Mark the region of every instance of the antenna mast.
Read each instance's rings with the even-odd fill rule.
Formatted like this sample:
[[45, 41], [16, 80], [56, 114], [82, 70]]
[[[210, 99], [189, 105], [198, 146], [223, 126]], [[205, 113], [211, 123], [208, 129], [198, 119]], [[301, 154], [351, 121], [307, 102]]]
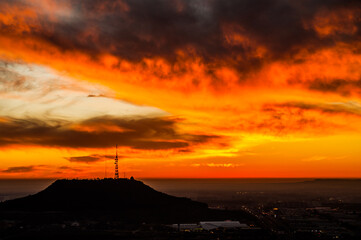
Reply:
[[113, 178], [118, 179], [119, 179], [118, 164], [118, 160], [117, 147], [117, 143], [116, 146], [116, 150], [115, 165], [115, 177]]
[[106, 179], [107, 175], [106, 162], [106, 158], [104, 161], [104, 179]]

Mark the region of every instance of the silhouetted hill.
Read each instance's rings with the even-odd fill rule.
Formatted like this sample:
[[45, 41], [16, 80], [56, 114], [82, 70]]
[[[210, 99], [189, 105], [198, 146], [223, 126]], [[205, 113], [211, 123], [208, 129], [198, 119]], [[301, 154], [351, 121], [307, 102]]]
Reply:
[[165, 207], [172, 206], [194, 208], [207, 208], [207, 204], [191, 201], [191, 199], [174, 197], [157, 191], [146, 185], [140, 181], [124, 179], [115, 180], [113, 179], [107, 179], [103, 180], [57, 180], [47, 188], [39, 193], [22, 198], [4, 202], [3, 204], [7, 209], [28, 210], [68, 210], [72, 211], [107, 210], [122, 210], [135, 207], [139, 208], [156, 207]]
[[24, 212], [33, 212], [37, 214], [47, 212], [59, 212], [87, 218], [103, 216], [107, 216], [112, 218], [134, 222], [148, 221], [155, 222], [169, 222], [190, 221], [210, 219], [222, 219], [235, 217], [241, 215], [232, 212], [222, 211], [210, 210], [206, 204], [193, 201], [187, 198], [181, 198], [168, 195], [157, 191], [139, 181], [124, 179], [104, 179], [102, 180], [57, 180], [47, 188], [39, 193], [22, 198], [7, 201], [0, 204], [0, 211], [7, 212], [11, 211]]

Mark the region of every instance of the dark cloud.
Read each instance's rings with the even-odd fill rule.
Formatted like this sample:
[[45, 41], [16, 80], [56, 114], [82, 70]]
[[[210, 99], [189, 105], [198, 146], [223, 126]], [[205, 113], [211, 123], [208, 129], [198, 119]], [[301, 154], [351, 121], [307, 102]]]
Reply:
[[101, 94], [90, 94], [86, 97], [107, 97], [105, 95]]
[[311, 110], [318, 111], [323, 113], [332, 114], [347, 114], [357, 116], [361, 116], [361, 106], [359, 103], [355, 102], [337, 102], [324, 104], [320, 103], [316, 103], [296, 102], [286, 102], [288, 103], [274, 104], [266, 104], [263, 109], [264, 111], [273, 112], [271, 111], [276, 112], [277, 108], [279, 109], [282, 108], [293, 108], [303, 110]]
[[311, 82], [309, 85], [309, 89], [317, 91], [326, 92], [330, 92], [339, 93], [343, 95], [349, 95], [354, 92], [358, 93], [359, 95], [361, 92], [361, 80], [357, 81], [349, 81], [341, 79], [337, 79], [329, 81], [324, 81], [320, 79], [316, 79], [316, 80]]
[[[92, 154], [94, 155], [82, 156], [68, 157], [64, 158], [71, 162], [89, 163], [97, 162], [100, 161], [104, 161], [104, 159], [112, 159], [115, 157], [113, 156], [108, 155], [104, 155]], [[119, 156], [118, 157], [119, 159]]]
[[9, 167], [8, 169], [4, 170], [3, 170], [0, 172], [7, 173], [22, 173], [31, 172], [35, 170], [35, 167], [33, 166], [20, 166], [16, 167]]
[[[180, 148], [186, 148], [193, 144], [198, 144], [206, 142], [217, 137], [212, 135], [201, 135], [183, 134], [176, 131], [176, 120], [161, 118], [131, 119], [124, 119], [105, 117], [97, 117], [75, 124], [75, 126], [71, 123], [59, 121], [46, 122], [34, 119], [13, 119], [9, 118], [0, 122], [0, 146], [16, 144], [23, 145], [36, 145], [56, 147], [87, 148], [105, 148], [113, 146], [116, 144], [134, 149], [153, 150]], [[87, 130], [81, 128], [86, 126]], [[87, 129], [93, 129], [91, 132]]]
[[[357, 16], [361, 13], [360, 0], [303, 0], [299, 1], [287, 0], [228, 0], [205, 0], [201, 1], [187, 0], [131, 0], [115, 1], [111, 0], [67, 1], [57, 1], [69, 4], [73, 11], [70, 19], [52, 18], [45, 14], [39, 14], [35, 27], [23, 33], [24, 37], [31, 37], [55, 46], [62, 51], [81, 51], [96, 59], [104, 53], [109, 53], [123, 59], [138, 62], [145, 58], [160, 57], [172, 63], [178, 61], [177, 51], [182, 50], [192, 56], [194, 54], [205, 62], [211, 77], [214, 68], [224, 63], [237, 69], [240, 75], [259, 69], [266, 62], [282, 59], [298, 62], [305, 60], [294, 57], [300, 50], [305, 49], [311, 52], [340, 43], [352, 43], [360, 40], [361, 19]], [[320, 37], [311, 24], [316, 15], [323, 11], [336, 12], [343, 9], [354, 11], [355, 18], [351, 24], [356, 26], [358, 30], [353, 32], [337, 31], [333, 34]], [[13, 35], [13, 28], [3, 23], [0, 29], [2, 35]], [[239, 34], [247, 41], [239, 43], [228, 38], [233, 34]], [[261, 56], [256, 53], [259, 46], [267, 49], [267, 54]], [[7, 0], [7, 4], [14, 4], [13, 1]], [[173, 71], [183, 71], [178, 68]]]
[[[42, 170], [47, 169], [45, 170], [49, 171], [53, 168], [52, 166], [44, 165], [31, 165], [29, 166], [22, 166], [10, 167], [4, 170], [0, 170], [0, 172], [7, 173], [26, 173], [33, 172], [38, 170]], [[83, 171], [83, 169], [70, 167], [68, 166], [62, 166], [55, 168], [62, 171], [74, 171], [78, 172]], [[64, 173], [58, 171], [53, 173]]]

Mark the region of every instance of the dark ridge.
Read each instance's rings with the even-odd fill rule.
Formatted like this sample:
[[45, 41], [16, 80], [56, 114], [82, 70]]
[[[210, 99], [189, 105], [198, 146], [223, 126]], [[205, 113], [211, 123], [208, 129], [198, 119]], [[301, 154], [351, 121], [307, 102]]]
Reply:
[[10, 209], [25, 210], [43, 210], [47, 211], [52, 210], [82, 211], [97, 210], [122, 210], [134, 207], [166, 207], [169, 205], [184, 205], [190, 207], [207, 208], [207, 204], [191, 201], [191, 199], [174, 197], [157, 191], [146, 185], [140, 181], [124, 179], [106, 179], [104, 180], [57, 180], [47, 188], [39, 193], [22, 198], [4, 202], [2, 207]]
[[214, 219], [222, 220], [230, 218], [242, 218], [246, 217], [244, 212], [240, 212], [220, 211], [208, 209], [207, 204], [194, 201], [190, 199], [171, 196], [157, 191], [146, 185], [141, 181], [126, 179], [103, 179], [101, 180], [57, 180], [46, 189], [36, 194], [21, 198], [7, 201], [0, 204], [0, 212], [13, 215], [20, 212], [20, 216], [25, 213], [38, 214], [50, 214], [54, 216], [57, 214], [64, 218], [69, 216], [89, 218], [96, 217], [103, 217], [131, 222], [163, 222], [196, 221]]

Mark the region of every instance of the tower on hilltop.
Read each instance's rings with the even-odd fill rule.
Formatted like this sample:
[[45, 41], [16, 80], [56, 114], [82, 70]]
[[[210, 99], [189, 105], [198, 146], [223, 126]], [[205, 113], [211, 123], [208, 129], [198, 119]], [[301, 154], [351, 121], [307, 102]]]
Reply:
[[116, 146], [116, 150], [115, 165], [115, 177], [113, 178], [118, 179], [119, 179], [118, 163], [118, 159], [117, 148], [117, 143]]

